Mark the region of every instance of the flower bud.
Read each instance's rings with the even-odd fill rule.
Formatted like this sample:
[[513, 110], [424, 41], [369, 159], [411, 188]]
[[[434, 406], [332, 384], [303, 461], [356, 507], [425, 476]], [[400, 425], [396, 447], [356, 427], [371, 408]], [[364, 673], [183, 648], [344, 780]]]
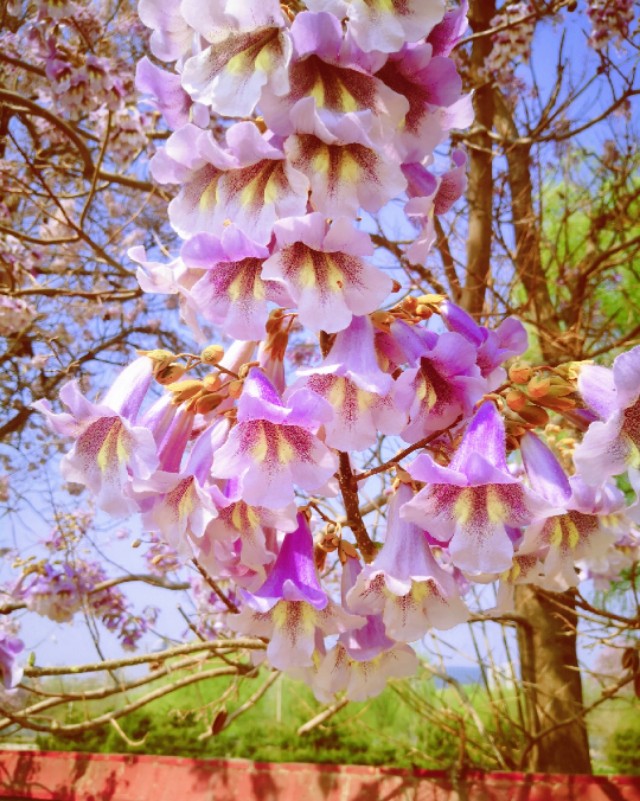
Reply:
[[208, 346], [201, 352], [200, 357], [204, 363], [212, 365], [218, 364], [224, 355], [224, 348], [220, 345], [213, 344]]
[[179, 380], [186, 372], [185, 366], [177, 362], [172, 362], [164, 365], [158, 364], [154, 369], [154, 376], [157, 382], [164, 386]]
[[518, 384], [524, 384], [530, 381], [533, 375], [531, 367], [527, 364], [523, 362], [517, 362], [509, 368], [508, 374], [511, 382]]
[[527, 396], [518, 390], [511, 390], [506, 394], [505, 399], [508, 408], [515, 412], [519, 412], [527, 406], [528, 400]]
[[187, 400], [193, 397], [201, 391], [202, 387], [202, 382], [196, 379], [190, 379], [169, 384], [165, 386], [170, 392], [174, 394], [174, 402], [179, 403]]
[[519, 416], [526, 422], [534, 426], [543, 426], [547, 424], [549, 419], [548, 413], [543, 409], [538, 406], [528, 405], [523, 409], [518, 411]]

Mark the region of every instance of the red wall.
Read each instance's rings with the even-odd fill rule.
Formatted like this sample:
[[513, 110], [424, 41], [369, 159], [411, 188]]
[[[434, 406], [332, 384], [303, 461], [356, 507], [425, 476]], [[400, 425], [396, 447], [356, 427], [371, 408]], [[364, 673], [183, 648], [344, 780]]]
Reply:
[[68, 753], [0, 751], [0, 798], [74, 801], [462, 801], [640, 801], [640, 777], [548, 775], [540, 774], [467, 772], [458, 783], [445, 771], [413, 771], [373, 767], [294, 764], [255, 763], [243, 760], [196, 760], [159, 756], [132, 756]]

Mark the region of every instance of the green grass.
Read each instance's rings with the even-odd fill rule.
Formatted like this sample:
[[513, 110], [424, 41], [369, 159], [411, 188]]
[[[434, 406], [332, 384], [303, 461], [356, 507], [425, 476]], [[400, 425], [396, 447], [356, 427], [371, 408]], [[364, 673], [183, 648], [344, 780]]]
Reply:
[[[297, 736], [297, 729], [324, 709], [305, 685], [282, 676], [255, 705], [215, 736], [211, 734], [212, 723], [222, 708], [220, 698], [226, 693], [224, 708], [230, 714], [259, 689], [269, 674], [263, 670], [256, 679], [245, 678], [235, 684], [226, 678], [212, 679], [180, 689], [119, 720], [125, 739], [110, 725], [73, 735], [39, 736], [36, 743], [44, 749], [101, 752], [164, 754], [200, 758], [245, 758], [257, 761], [291, 761], [348, 764], [369, 764], [434, 769], [481, 768], [490, 770], [517, 768], [517, 755], [521, 746], [518, 730], [508, 722], [510, 717], [517, 719], [517, 703], [512, 689], [492, 702], [483, 686], [465, 685], [463, 699], [452, 686], [437, 690], [426, 671], [413, 679], [392, 684], [380, 696], [365, 703], [352, 703], [304, 736]], [[630, 698], [615, 698], [599, 707], [589, 721], [595, 771], [640, 774], [640, 726]], [[77, 702], [59, 709], [59, 722], [76, 722], [86, 719], [87, 706]], [[91, 716], [110, 710], [105, 701], [92, 706]], [[78, 680], [72, 688], [76, 692], [84, 688]], [[502, 762], [496, 756], [496, 749], [503, 754]]]

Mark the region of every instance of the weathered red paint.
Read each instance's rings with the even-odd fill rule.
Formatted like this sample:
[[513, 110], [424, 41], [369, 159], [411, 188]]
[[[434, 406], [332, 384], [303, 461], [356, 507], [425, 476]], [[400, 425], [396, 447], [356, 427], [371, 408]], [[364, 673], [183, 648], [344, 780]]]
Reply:
[[244, 760], [198, 760], [160, 756], [0, 751], [0, 798], [69, 801], [235, 801], [418, 801], [604, 801], [640, 801], [640, 777], [466, 772], [457, 777], [444, 771], [406, 770], [376, 767], [283, 763], [256, 763]]

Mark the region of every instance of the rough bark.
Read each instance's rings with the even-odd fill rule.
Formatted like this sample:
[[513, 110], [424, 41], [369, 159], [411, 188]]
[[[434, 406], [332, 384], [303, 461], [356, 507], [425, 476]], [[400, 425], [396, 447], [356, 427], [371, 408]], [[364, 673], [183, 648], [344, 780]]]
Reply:
[[[467, 256], [467, 268], [465, 281], [460, 300], [461, 305], [475, 317], [482, 314], [490, 274], [492, 235], [493, 186], [492, 143], [490, 134], [493, 124], [494, 111], [493, 90], [491, 84], [481, 77], [484, 73], [484, 66], [492, 46], [491, 37], [481, 37], [473, 41], [470, 59], [470, 77], [476, 86], [473, 100], [475, 115], [474, 132], [465, 140], [470, 157], [469, 164], [467, 197], [470, 210], [468, 225]], [[470, 26], [474, 32], [483, 31], [490, 27], [490, 20], [496, 14], [495, 0], [476, 0], [470, 4], [469, 17]], [[477, 85], [479, 80], [485, 80], [484, 84]]]
[[553, 596], [542, 593], [535, 587], [523, 586], [517, 588], [516, 601], [517, 611], [533, 624], [530, 632], [519, 631], [518, 636], [522, 678], [525, 683], [525, 690], [535, 706], [535, 713], [530, 723], [530, 742], [526, 762], [527, 769], [544, 772], [587, 774], [592, 772], [586, 726], [583, 717], [583, 698], [580, 672], [577, 663], [577, 619], [573, 595], [570, 591]]

